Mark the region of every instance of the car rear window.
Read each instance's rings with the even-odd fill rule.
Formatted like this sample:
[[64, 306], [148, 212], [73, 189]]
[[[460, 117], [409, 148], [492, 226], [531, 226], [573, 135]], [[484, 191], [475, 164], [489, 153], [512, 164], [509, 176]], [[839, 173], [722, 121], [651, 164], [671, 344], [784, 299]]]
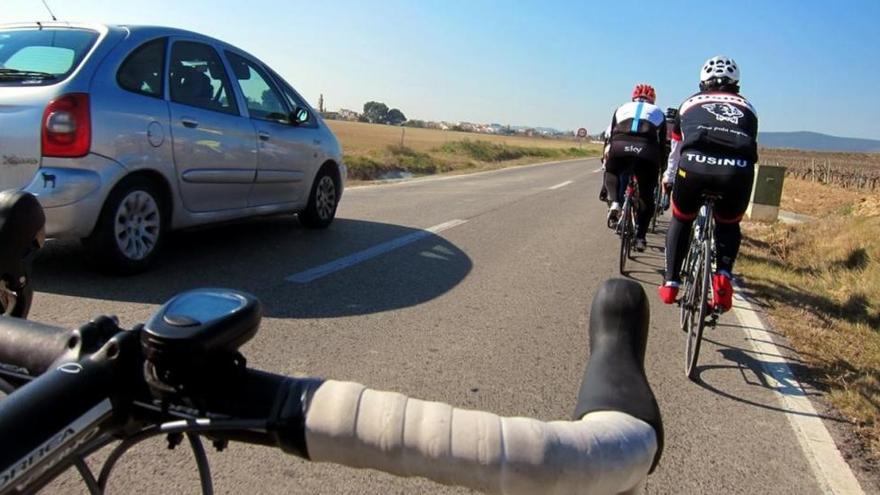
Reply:
[[0, 85], [39, 85], [57, 83], [75, 70], [98, 38], [98, 33], [92, 30], [67, 28], [59, 29], [48, 28], [42, 29], [26, 29], [0, 30]]

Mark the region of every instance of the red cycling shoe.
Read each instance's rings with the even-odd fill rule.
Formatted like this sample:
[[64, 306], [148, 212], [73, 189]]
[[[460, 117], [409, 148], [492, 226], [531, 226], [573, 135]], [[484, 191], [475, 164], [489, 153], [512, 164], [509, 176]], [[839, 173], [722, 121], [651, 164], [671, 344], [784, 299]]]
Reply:
[[666, 283], [658, 288], [659, 295], [662, 301], [666, 304], [673, 304], [676, 300], [679, 289], [679, 284], [676, 282], [671, 282], [666, 282]]
[[721, 273], [714, 274], [712, 279], [714, 296], [711, 305], [711, 307], [720, 309], [723, 312], [729, 311], [732, 307], [733, 289], [730, 277], [728, 275]]

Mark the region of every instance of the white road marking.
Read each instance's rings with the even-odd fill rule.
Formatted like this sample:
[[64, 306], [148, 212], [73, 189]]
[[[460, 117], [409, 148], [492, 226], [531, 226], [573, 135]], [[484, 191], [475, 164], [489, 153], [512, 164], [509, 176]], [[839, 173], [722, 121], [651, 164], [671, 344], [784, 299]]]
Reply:
[[341, 258], [286, 277], [286, 281], [298, 283], [308, 283], [333, 273], [350, 267], [424, 238], [466, 223], [468, 220], [455, 219], [393, 239]]
[[593, 174], [598, 173], [603, 171], [603, 168], [601, 167], [598, 168], [592, 171]]
[[573, 183], [572, 179], [550, 187], [547, 189], [552, 190], [559, 189]]
[[737, 286], [735, 312], [755, 352], [763, 355], [761, 364], [769, 386], [777, 392], [785, 408], [790, 412], [786, 415], [795, 432], [801, 446], [823, 493], [863, 495], [864, 493], [849, 466], [844, 460], [833, 439], [806, 394], [803, 387], [795, 378], [780, 350], [772, 342], [772, 338], [751, 304], [741, 294], [742, 288]]

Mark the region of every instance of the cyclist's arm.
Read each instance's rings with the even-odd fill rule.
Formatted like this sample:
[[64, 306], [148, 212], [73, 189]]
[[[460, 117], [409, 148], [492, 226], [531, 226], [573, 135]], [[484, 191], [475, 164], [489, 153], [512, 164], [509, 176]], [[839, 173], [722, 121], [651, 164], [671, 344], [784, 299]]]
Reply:
[[617, 108], [612, 115], [611, 122], [606, 130], [606, 134], [603, 149], [603, 163], [607, 161], [610, 148], [611, 142], [612, 133], [615, 128], [617, 124], [616, 118], [617, 112]]
[[662, 164], [665, 164], [667, 157], [665, 153], [666, 146], [665, 145], [667, 133], [667, 126], [665, 118], [661, 121], [657, 134], [658, 140], [658, 144], [661, 150], [660, 157], [659, 161], [662, 168]]
[[681, 157], [682, 131], [681, 133], [680, 112], [676, 117], [672, 133], [671, 134], [670, 150], [667, 162], [667, 168], [663, 175], [663, 183], [667, 185], [673, 185]]

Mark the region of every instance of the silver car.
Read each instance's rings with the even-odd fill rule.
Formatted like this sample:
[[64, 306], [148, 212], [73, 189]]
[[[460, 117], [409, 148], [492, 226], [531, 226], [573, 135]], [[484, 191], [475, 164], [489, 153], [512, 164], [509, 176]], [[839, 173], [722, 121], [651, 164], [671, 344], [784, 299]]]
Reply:
[[296, 212], [305, 227], [322, 228], [332, 223], [347, 175], [338, 141], [319, 116], [291, 86], [258, 59], [227, 43], [188, 31], [157, 27], [54, 23], [0, 24], [0, 189], [22, 189], [37, 196], [46, 213], [46, 235], [57, 238], [81, 238], [96, 260], [117, 272], [136, 272], [148, 267], [169, 230], [259, 215]]

